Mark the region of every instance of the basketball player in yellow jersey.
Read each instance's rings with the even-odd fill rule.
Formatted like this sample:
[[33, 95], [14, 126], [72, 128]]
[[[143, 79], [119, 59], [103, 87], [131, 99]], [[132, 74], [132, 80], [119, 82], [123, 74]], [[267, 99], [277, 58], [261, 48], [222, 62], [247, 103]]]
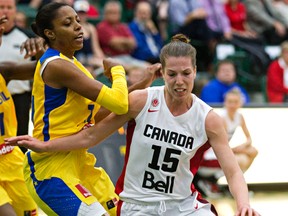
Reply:
[[[13, 63], [9, 64], [0, 63], [0, 68], [0, 215], [19, 216], [27, 215], [31, 216], [37, 215], [37, 206], [30, 195], [24, 182], [23, 167], [24, 153], [17, 147], [6, 146], [3, 139], [12, 135], [16, 135], [17, 125], [15, 110], [12, 98], [7, 88], [7, 84], [10, 79], [24, 78], [23, 75], [27, 74], [27, 79], [32, 78], [34, 72], [35, 64], [28, 64], [28, 67], [21, 67], [21, 71], [19, 67], [12, 67]], [[14, 73], [13, 70], [20, 73]], [[26, 73], [27, 69], [30, 73]]]
[[[74, 52], [82, 48], [83, 44], [83, 32], [78, 15], [73, 8], [65, 4], [53, 2], [44, 6], [38, 11], [35, 22], [32, 26], [33, 31], [45, 40], [49, 47], [37, 63], [34, 78], [32, 94], [32, 120], [34, 125], [33, 136], [44, 141], [66, 136], [76, 133], [95, 122], [95, 118], [101, 106], [117, 114], [125, 114], [128, 110], [128, 93], [124, 67], [108, 60], [104, 61], [104, 69], [110, 76], [112, 80], [112, 89], [95, 80], [85, 67], [74, 58]], [[79, 150], [51, 153], [39, 153], [27, 151], [24, 163], [24, 176], [29, 192], [40, 208], [48, 215], [72, 215], [91, 215], [95, 216], [108, 215], [116, 215], [116, 207], [118, 198], [114, 191], [114, 186], [106, 172], [101, 168], [95, 168], [96, 159], [94, 155], [87, 152], [87, 148]]]
[[[18, 216], [28, 215], [26, 216], [38, 215], [37, 210], [37, 206], [31, 197], [24, 182], [23, 169], [23, 163], [24, 155], [22, 151], [17, 147], [6, 146], [3, 139], [12, 135], [16, 135], [17, 125], [16, 114], [12, 97], [7, 88], [7, 83], [12, 79], [31, 79], [34, 73], [35, 63], [30, 63], [20, 66], [13, 63], [4, 62], [0, 64], [0, 215]], [[2, 41], [2, 36], [4, 29], [2, 25], [7, 21], [7, 17], [3, 16], [0, 19], [0, 46]]]

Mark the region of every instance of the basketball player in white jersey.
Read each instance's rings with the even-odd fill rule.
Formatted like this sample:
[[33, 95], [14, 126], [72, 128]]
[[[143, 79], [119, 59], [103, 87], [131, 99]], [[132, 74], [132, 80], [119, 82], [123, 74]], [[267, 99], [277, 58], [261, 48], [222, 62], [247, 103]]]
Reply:
[[[192, 184], [193, 178], [197, 171], [204, 152], [211, 146], [215, 152], [221, 166], [225, 174], [232, 194], [236, 202], [236, 216], [260, 216], [250, 205], [247, 186], [240, 168], [229, 145], [227, 136], [223, 122], [220, 116], [215, 113], [212, 108], [191, 93], [196, 75], [196, 51], [186, 36], [180, 34], [173, 37], [171, 42], [162, 48], [160, 58], [165, 86], [155, 87], [131, 92], [129, 96], [129, 110], [127, 114], [117, 116], [113, 114], [97, 124], [74, 135], [44, 142], [39, 141], [29, 136], [23, 136], [6, 139], [6, 144], [25, 146], [39, 152], [46, 151], [63, 151], [90, 147], [100, 142], [128, 121], [126, 154], [124, 168], [116, 186], [116, 191], [120, 198], [118, 205], [117, 215], [126, 216], [145, 215], [149, 216], [164, 215], [168, 216], [173, 215], [182, 216], [187, 215], [208, 216], [217, 215], [216, 210], [208, 201], [204, 200]], [[154, 64], [149, 70], [157, 70], [159, 66]]]

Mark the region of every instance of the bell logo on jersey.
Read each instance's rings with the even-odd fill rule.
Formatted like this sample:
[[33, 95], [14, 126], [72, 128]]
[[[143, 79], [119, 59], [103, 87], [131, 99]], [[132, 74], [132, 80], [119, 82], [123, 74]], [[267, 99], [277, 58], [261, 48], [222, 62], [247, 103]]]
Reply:
[[174, 182], [175, 178], [174, 176], [166, 176], [166, 181], [162, 181], [160, 180], [158, 181], [154, 180], [154, 176], [153, 173], [146, 171], [145, 170], [144, 177], [142, 185], [143, 188], [151, 189], [155, 189], [157, 191], [167, 193], [173, 193]]
[[4, 145], [6, 144], [1, 144], [0, 147], [0, 155], [4, 155], [12, 152], [14, 148], [14, 146]]
[[79, 184], [78, 183], [75, 187], [77, 188], [82, 195], [86, 198], [92, 196], [92, 194], [83, 186]]

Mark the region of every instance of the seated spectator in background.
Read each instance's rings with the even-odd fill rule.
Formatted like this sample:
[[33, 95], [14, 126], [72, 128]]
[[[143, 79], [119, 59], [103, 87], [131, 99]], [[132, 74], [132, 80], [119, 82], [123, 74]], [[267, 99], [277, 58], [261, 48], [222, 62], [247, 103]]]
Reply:
[[273, 5], [271, 0], [244, 0], [243, 3], [245, 4], [247, 11], [247, 23], [249, 26], [249, 28], [255, 30], [258, 34], [263, 36], [264, 43], [269, 44], [278, 45], [282, 42], [288, 38], [287, 27], [288, 27], [288, 23], [285, 23], [285, 19], [276, 9]]
[[[229, 20], [225, 13], [224, 6], [223, 2], [220, 0], [203, 0], [199, 2], [201, 2], [202, 6], [205, 11], [207, 15], [206, 17], [206, 21], [208, 28], [210, 32], [210, 41], [209, 45], [211, 62], [212, 62], [215, 57], [215, 53], [216, 47], [218, 43], [231, 41], [232, 37], [233, 37], [231, 28]], [[213, 67], [211, 63], [210, 68], [211, 67]], [[211, 68], [209, 70], [211, 73]]]
[[270, 57], [269, 57], [265, 51], [265, 45], [262, 38], [258, 34], [258, 33], [251, 29], [247, 24], [247, 18], [246, 7], [243, 3], [238, 0], [227, 0], [227, 1], [224, 7], [225, 9], [225, 13], [229, 20], [232, 32], [232, 38], [228, 41], [232, 44], [246, 51], [255, 66], [251, 72], [257, 74], [257, 75], [265, 73], [267, 68], [271, 61]]
[[102, 21], [96, 26], [97, 28], [100, 44], [105, 54], [109, 56], [128, 55], [132, 53], [136, 46], [136, 41], [134, 37], [127, 24], [122, 22], [121, 21], [122, 8], [120, 2], [111, 0], [106, 2], [104, 6], [104, 16]]
[[191, 39], [191, 43], [197, 50], [197, 67], [198, 71], [211, 71], [215, 45], [211, 39], [210, 31], [207, 25], [206, 21], [207, 13], [203, 7], [202, 1], [192, 0], [181, 1], [177, 0], [169, 0], [169, 8], [168, 12], [169, 16], [169, 23], [171, 30], [173, 34], [181, 33], [185, 35]]
[[224, 9], [224, 5], [221, 0], [201, 0], [203, 7], [207, 14], [206, 19], [207, 24], [211, 32], [211, 35], [212, 39], [216, 41], [216, 44], [219, 41], [232, 39], [232, 32], [229, 20], [226, 14]]
[[200, 1], [190, 0], [184, 1], [174, 0], [170, 0], [169, 5], [169, 15], [171, 28], [173, 33], [181, 33], [189, 37], [190, 39], [203, 41], [208, 43], [210, 40], [210, 34], [209, 29], [206, 22], [207, 13], [203, 7]]
[[[94, 69], [101, 67], [102, 67], [102, 63], [105, 56], [100, 46], [97, 33], [96, 27], [87, 21], [88, 15], [87, 13], [90, 7], [89, 1], [85, 0], [78, 0], [74, 2], [74, 8], [78, 15], [80, 19], [80, 24], [82, 25], [83, 33], [83, 47], [82, 49], [75, 52], [75, 56], [82, 64], [86, 66], [89, 71], [93, 73]], [[95, 78], [95, 74], [93, 74], [94, 76]]]
[[[237, 128], [240, 126], [246, 138], [245, 142], [235, 146], [236, 147], [231, 147], [233, 152], [242, 171], [244, 172], [248, 170], [258, 153], [255, 147], [252, 146], [252, 140], [244, 118], [244, 117], [239, 110], [243, 104], [243, 99], [241, 91], [239, 91], [239, 88], [234, 88], [229, 90], [225, 95], [224, 107], [220, 114], [223, 120], [227, 132], [229, 143]], [[202, 163], [201, 163], [198, 171], [198, 175], [194, 182], [197, 189], [198, 189], [207, 196], [213, 198], [213, 195], [220, 195], [219, 193], [224, 192], [218, 187], [217, 182], [220, 177], [224, 176], [223, 172], [212, 148], [209, 148], [204, 154]]]
[[250, 99], [248, 94], [245, 89], [236, 82], [236, 77], [237, 75], [235, 66], [233, 62], [229, 60], [223, 60], [218, 63], [215, 75], [215, 78], [209, 81], [203, 88], [201, 92], [200, 97], [203, 101], [209, 104], [218, 103], [223, 103], [224, 101], [225, 94], [230, 90], [234, 88], [238, 88], [241, 92], [243, 97], [243, 100], [244, 104], [250, 102]]
[[225, 5], [225, 12], [230, 22], [232, 33], [241, 36], [250, 38], [254, 38], [258, 37], [257, 33], [247, 25], [247, 17], [246, 8], [244, 4], [241, 1], [237, 0], [227, 0], [227, 1]]
[[267, 94], [268, 102], [273, 103], [279, 103], [288, 102], [288, 41], [284, 41], [281, 45], [281, 54], [279, 58], [271, 62], [270, 66], [268, 67], [267, 74]]
[[161, 36], [157, 28], [152, 19], [152, 11], [151, 6], [149, 2], [142, 1], [137, 4], [135, 10], [134, 19], [129, 25], [130, 29], [135, 37], [137, 45], [133, 52], [132, 51], [132, 56], [138, 59], [147, 61], [151, 63], [156, 63], [160, 61], [159, 58], [160, 51], [163, 45], [162, 41]]
[[[137, 73], [128, 73], [132, 70], [142, 70], [142, 76], [144, 72], [149, 63], [145, 61], [137, 59], [131, 56], [133, 52], [137, 45], [135, 38], [131, 31], [126, 23], [121, 22], [121, 17], [122, 11], [121, 2], [117, 1], [110, 0], [105, 3], [104, 8], [104, 15], [103, 19], [96, 27], [98, 34], [100, 45], [105, 55], [112, 58], [118, 62], [123, 65], [127, 72], [128, 76], [128, 83], [129, 81], [129, 76]], [[137, 77], [140, 79], [143, 77]]]

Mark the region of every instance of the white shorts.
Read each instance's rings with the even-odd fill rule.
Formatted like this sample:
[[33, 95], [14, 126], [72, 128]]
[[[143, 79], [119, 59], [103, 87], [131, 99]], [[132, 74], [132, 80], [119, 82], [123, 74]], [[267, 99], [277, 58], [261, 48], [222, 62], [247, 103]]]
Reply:
[[118, 211], [121, 216], [160, 216], [158, 215], [165, 216], [172, 216], [170, 215], [185, 216], [191, 215], [200, 216], [213, 216], [218, 215], [213, 205], [198, 195], [198, 192], [194, 192], [194, 194], [183, 200], [177, 201], [163, 201], [150, 203], [144, 202], [140, 202], [132, 200], [120, 201], [118, 205]]

